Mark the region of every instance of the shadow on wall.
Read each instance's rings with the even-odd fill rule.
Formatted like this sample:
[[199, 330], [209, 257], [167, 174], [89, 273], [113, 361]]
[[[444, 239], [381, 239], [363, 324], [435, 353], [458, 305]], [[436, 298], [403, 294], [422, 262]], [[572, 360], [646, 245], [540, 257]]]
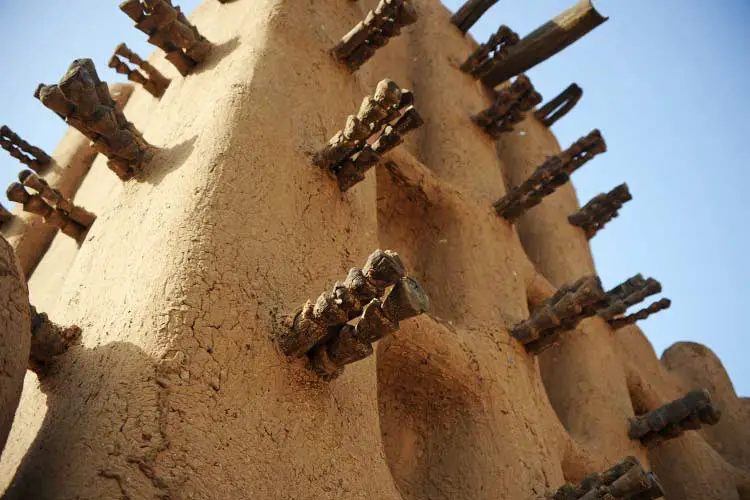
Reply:
[[224, 42], [214, 46], [208, 57], [193, 70], [190, 73], [196, 75], [211, 71], [227, 56], [240, 46], [241, 44], [239, 36], [236, 36]]
[[[39, 432], [22, 461], [3, 499], [26, 499], [67, 498], [72, 494], [85, 494], [94, 482], [102, 498], [134, 497], [151, 499], [159, 490], [149, 478], [153, 458], [168, 445], [160, 430], [160, 423], [166, 416], [166, 389], [156, 384], [156, 365], [153, 359], [138, 347], [126, 342], [115, 342], [90, 349], [75, 345], [61, 356], [40, 381], [40, 387], [47, 397], [47, 412]], [[84, 468], [69, 460], [71, 454], [103, 465], [96, 477], [87, 476]], [[62, 484], [80, 488], [78, 492], [62, 491]], [[114, 419], [99, 419], [100, 414], [113, 415]], [[109, 436], [105, 443], [101, 436]], [[107, 397], [97, 397], [102, 392]]]
[[189, 139], [168, 148], [160, 148], [156, 149], [153, 156], [148, 162], [137, 178], [140, 182], [146, 182], [155, 186], [159, 184], [170, 173], [180, 168], [188, 159], [193, 151], [197, 136], [194, 136]]

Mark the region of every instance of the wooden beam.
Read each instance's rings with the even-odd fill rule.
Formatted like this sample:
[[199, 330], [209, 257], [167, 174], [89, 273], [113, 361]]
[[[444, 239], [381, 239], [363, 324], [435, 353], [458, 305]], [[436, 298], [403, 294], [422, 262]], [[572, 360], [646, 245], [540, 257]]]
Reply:
[[507, 56], [483, 76], [482, 80], [487, 86], [494, 87], [512, 77], [524, 72], [559, 52], [579, 39], [608, 19], [598, 13], [590, 0], [580, 0], [579, 2], [525, 37], [517, 44], [509, 48]]

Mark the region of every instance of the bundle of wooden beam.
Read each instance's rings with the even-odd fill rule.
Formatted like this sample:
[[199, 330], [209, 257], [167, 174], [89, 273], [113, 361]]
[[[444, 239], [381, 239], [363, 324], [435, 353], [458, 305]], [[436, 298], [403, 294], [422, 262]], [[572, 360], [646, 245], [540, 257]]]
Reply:
[[[385, 79], [379, 82], [373, 96], [365, 97], [357, 115], [350, 115], [347, 119], [345, 127], [334, 135], [326, 146], [317, 152], [313, 158], [313, 164], [334, 174], [338, 181], [340, 190], [345, 191], [365, 178], [364, 173], [380, 161], [381, 155], [399, 145], [403, 135], [421, 126], [423, 122], [413, 105], [413, 94], [408, 90], [402, 89], [392, 80]], [[379, 133], [374, 142], [367, 141]]]
[[126, 0], [120, 4], [120, 9], [128, 15], [135, 23], [136, 28], [149, 35], [148, 42], [162, 49], [166, 55], [166, 59], [175, 66], [184, 77], [198, 64], [205, 60], [213, 46], [184, 15], [178, 6], [173, 6], [171, 0]]
[[332, 291], [321, 294], [315, 302], [308, 301], [286, 320], [285, 326], [279, 337], [279, 345], [283, 353], [292, 358], [308, 358], [308, 367], [326, 379], [332, 379], [341, 373], [345, 365], [358, 361], [372, 354], [372, 343], [399, 329], [399, 322], [425, 312], [429, 306], [428, 296], [416, 281], [407, 277], [403, 263], [396, 252], [376, 250], [368, 258], [363, 268], [352, 267], [344, 282], [336, 282]]
[[565, 484], [551, 496], [551, 500], [595, 500], [612, 499], [635, 500], [650, 500], [662, 497], [664, 492], [658, 479], [654, 473], [645, 471], [641, 463], [636, 457], [629, 456], [602, 473], [589, 475], [581, 482], [577, 484]]
[[42, 172], [51, 162], [51, 157], [40, 148], [32, 145], [25, 141], [6, 125], [3, 125], [0, 129], [0, 146], [4, 149], [14, 158], [36, 172]]
[[332, 50], [333, 57], [348, 67], [351, 71], [355, 71], [374, 55], [377, 50], [387, 44], [390, 39], [400, 34], [401, 29], [417, 21], [417, 14], [413, 5], [407, 0], [380, 0], [375, 9], [368, 12], [364, 20], [358, 23], [352, 30], [348, 32]]
[[547, 196], [551, 194], [559, 187], [567, 183], [572, 173], [597, 155], [606, 151], [606, 144], [598, 130], [593, 130], [587, 136], [583, 137], [566, 150], [546, 160], [528, 179], [518, 186], [511, 189], [505, 197], [495, 202], [494, 207], [498, 215], [512, 222], [516, 220], [529, 209], [537, 205]]
[[511, 131], [516, 124], [523, 120], [525, 114], [542, 101], [542, 96], [536, 91], [526, 75], [519, 75], [513, 83], [506, 88], [496, 93], [495, 103], [489, 108], [472, 117], [472, 120], [493, 138], [498, 138], [502, 133]]
[[123, 180], [129, 179], [138, 173], [145, 158], [149, 145], [132, 123], [128, 122], [124, 115], [117, 107], [109, 92], [107, 84], [99, 79], [94, 63], [89, 59], [76, 59], [58, 84], [39, 86], [34, 94], [44, 105], [58, 114], [71, 126], [77, 129], [92, 141], [94, 149], [108, 157], [108, 166]]
[[[136, 53], [129, 49], [125, 43], [121, 43], [116, 48], [114, 53], [110, 59], [108, 66], [114, 69], [120, 74], [126, 75], [129, 80], [138, 83], [144, 87], [144, 89], [157, 98], [162, 96], [171, 81], [167, 78], [148, 62], [139, 57]], [[143, 73], [137, 69], [131, 68], [119, 58], [122, 57], [145, 72]]]

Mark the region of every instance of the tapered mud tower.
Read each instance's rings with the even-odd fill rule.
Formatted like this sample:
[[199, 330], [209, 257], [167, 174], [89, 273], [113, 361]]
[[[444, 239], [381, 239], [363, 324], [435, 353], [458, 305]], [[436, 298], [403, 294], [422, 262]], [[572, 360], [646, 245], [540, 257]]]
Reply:
[[[469, 0], [454, 14], [436, 0], [207, 0], [188, 18], [171, 0], [127, 0], [119, 6], [159, 50], [143, 60], [115, 39], [99, 41], [116, 50], [110, 66], [135, 84], [125, 110], [88, 59], [78, 59], [59, 83], [40, 87], [37, 96], [71, 126], [45, 171], [24, 170], [12, 187], [13, 215], [0, 210], [0, 254], [0, 403], [0, 443], [7, 441], [0, 460], [0, 478], [7, 499], [156, 498], [452, 500], [629, 499], [744, 500], [750, 490], [746, 401], [736, 395], [717, 358], [704, 346], [678, 343], [659, 360], [635, 322], [667, 307], [668, 299], [644, 303], [662, 289], [658, 280], [637, 275], [615, 286], [598, 278], [588, 239], [617, 213], [625, 198], [620, 191], [580, 208], [571, 181], [575, 171], [607, 149], [597, 129], [561, 151], [550, 129], [582, 96], [574, 85], [545, 104], [524, 73], [587, 34], [606, 19], [584, 0], [534, 32], [520, 36], [504, 25], [479, 45], [466, 33], [482, 14], [506, 2]], [[562, 90], [571, 82], [533, 82]], [[607, 154], [586, 168], [606, 168]], [[20, 151], [26, 143], [4, 135]], [[128, 21], [113, 5], [113, 17]]]

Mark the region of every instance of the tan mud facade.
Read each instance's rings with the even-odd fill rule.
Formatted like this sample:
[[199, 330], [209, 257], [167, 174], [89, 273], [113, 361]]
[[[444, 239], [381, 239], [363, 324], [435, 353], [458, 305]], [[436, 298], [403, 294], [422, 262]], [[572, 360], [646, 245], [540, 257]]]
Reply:
[[[0, 461], [0, 477], [8, 498], [68, 499], [235, 498], [272, 499], [536, 499], [633, 454], [659, 475], [669, 500], [750, 500], [749, 403], [737, 397], [718, 359], [706, 347], [677, 343], [659, 360], [642, 332], [634, 325], [614, 332], [600, 317], [587, 320], [541, 356], [531, 356], [509, 331], [555, 288], [595, 271], [586, 236], [566, 218], [579, 207], [573, 187], [566, 185], [512, 224], [497, 216], [491, 204], [561, 149], [550, 132], [532, 115], [495, 142], [469, 119], [491, 103], [487, 88], [457, 68], [477, 45], [450, 23], [451, 13], [436, 0], [412, 0], [420, 18], [352, 75], [327, 52], [377, 3], [373, 1], [207, 0], [189, 18], [215, 46], [209, 56], [184, 79], [159, 53], [149, 61], [172, 82], [159, 100], [137, 87], [123, 112], [157, 150], [140, 175], [124, 184], [107, 168], [104, 156], [97, 156], [74, 201], [98, 216], [82, 244], [58, 234], [29, 280], [31, 302], [60, 323], [81, 326], [82, 344], [70, 348], [41, 380], [28, 373], [13, 428]], [[431, 297], [431, 313], [402, 323], [400, 331], [378, 343], [374, 356], [347, 367], [340, 377], [328, 383], [280, 354], [275, 343], [281, 318], [346, 275], [376, 248], [393, 249]], [[414, 92], [416, 106], [425, 122], [346, 194], [310, 160], [384, 77]], [[628, 436], [628, 418], [657, 408], [693, 389], [707, 387], [724, 412], [721, 423], [648, 449]], [[103, 79], [111, 78], [104, 61], [95, 61]]]

